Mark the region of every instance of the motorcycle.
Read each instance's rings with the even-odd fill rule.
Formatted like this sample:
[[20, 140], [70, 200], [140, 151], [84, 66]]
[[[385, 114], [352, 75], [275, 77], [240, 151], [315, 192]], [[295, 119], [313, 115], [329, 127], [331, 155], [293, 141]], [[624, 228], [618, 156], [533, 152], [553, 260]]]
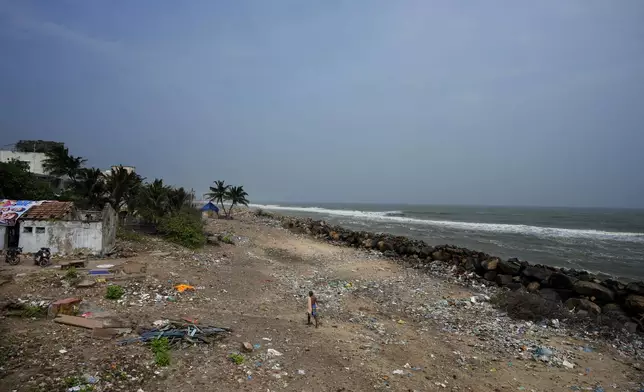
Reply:
[[5, 258], [5, 262], [6, 262], [11, 265], [16, 265], [20, 263], [20, 255], [22, 252], [22, 248], [20, 247], [16, 247], [14, 248], [10, 248], [6, 251]]
[[42, 247], [34, 256], [34, 261], [35, 265], [39, 265], [41, 267], [45, 267], [51, 264], [51, 255], [50, 248], [48, 248]]

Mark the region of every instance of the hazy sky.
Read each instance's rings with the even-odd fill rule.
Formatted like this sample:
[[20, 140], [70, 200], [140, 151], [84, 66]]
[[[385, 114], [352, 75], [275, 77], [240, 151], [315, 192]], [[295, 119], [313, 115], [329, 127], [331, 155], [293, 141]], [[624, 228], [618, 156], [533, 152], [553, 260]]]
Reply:
[[199, 1], [0, 0], [0, 145], [31, 138], [64, 141], [75, 155], [87, 157], [91, 166], [106, 167], [118, 163], [134, 165], [145, 178], [163, 177], [167, 182], [202, 191], [215, 179], [245, 185], [252, 201], [324, 201], [644, 207], [644, 0], [465, 1], [307, 0]]

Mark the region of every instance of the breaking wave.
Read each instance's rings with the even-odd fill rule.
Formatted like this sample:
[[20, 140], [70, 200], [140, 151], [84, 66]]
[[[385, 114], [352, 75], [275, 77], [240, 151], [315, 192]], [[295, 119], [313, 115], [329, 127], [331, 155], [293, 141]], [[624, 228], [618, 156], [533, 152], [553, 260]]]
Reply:
[[401, 211], [370, 211], [331, 209], [316, 207], [306, 207], [271, 205], [256, 205], [251, 204], [250, 207], [278, 211], [287, 211], [320, 214], [333, 216], [348, 217], [356, 219], [384, 222], [394, 222], [404, 224], [425, 225], [450, 228], [467, 231], [506, 233], [542, 237], [574, 238], [608, 240], [638, 243], [644, 243], [644, 233], [624, 232], [616, 232], [582, 229], [574, 229], [551, 227], [545, 227], [515, 224], [486, 223], [440, 220], [428, 220], [408, 217]]

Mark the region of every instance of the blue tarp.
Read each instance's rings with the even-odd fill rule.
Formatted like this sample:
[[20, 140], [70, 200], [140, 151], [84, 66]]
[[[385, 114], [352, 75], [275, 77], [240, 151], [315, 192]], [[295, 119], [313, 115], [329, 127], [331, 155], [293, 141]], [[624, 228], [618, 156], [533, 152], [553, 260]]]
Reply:
[[219, 212], [219, 208], [214, 204], [211, 202], [206, 203], [201, 209], [201, 211], [210, 211]]

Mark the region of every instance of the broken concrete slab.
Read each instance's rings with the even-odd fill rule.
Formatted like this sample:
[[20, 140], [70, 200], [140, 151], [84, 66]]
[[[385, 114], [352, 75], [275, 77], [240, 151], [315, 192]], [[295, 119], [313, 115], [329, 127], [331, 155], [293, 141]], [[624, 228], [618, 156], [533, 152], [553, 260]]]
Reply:
[[93, 287], [96, 283], [96, 281], [94, 280], [84, 279], [75, 286], [78, 288], [86, 288]]
[[90, 329], [99, 328], [103, 328], [103, 322], [101, 321], [79, 317], [66, 315], [62, 315], [54, 319], [54, 322], [67, 325], [80, 327]]

